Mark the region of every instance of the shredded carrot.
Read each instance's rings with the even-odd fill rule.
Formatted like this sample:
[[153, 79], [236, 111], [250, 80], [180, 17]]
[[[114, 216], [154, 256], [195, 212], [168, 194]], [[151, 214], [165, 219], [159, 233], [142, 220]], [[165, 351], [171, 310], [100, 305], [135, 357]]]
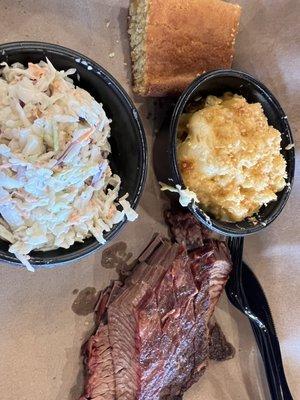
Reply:
[[112, 205], [111, 206], [107, 215], [107, 219], [108, 217], [109, 219], [113, 217], [114, 216], [116, 212], [116, 208], [114, 204]]
[[28, 63], [28, 68], [29, 72], [33, 75], [33, 77], [38, 79], [45, 74], [45, 70], [43, 68], [36, 64], [30, 63]]
[[91, 127], [87, 132], [82, 135], [77, 139], [73, 142], [80, 143], [90, 138], [91, 136], [94, 132], [96, 128], [95, 127]]
[[58, 90], [61, 89], [62, 84], [61, 83], [59, 80], [55, 79], [51, 84], [52, 92], [56, 91], [60, 91]]
[[71, 223], [75, 223], [76, 222], [80, 219], [80, 215], [77, 213], [72, 213], [69, 218], [69, 222]]

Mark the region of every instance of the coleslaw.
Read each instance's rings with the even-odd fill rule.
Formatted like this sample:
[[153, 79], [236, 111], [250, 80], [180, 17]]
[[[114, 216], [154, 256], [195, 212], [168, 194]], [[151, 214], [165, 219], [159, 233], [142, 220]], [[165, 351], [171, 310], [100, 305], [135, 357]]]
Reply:
[[111, 120], [107, 116], [102, 106], [87, 91], [75, 86], [70, 76], [77, 70], [57, 71], [48, 59], [37, 64], [29, 63], [27, 68], [17, 62], [10, 66], [5, 63], [1, 63], [0, 95], [0, 237], [10, 243], [9, 249], [28, 269], [32, 270], [29, 253], [33, 250], [45, 251], [61, 247], [68, 248], [75, 242], [80, 242], [92, 235], [101, 243], [105, 242], [104, 233], [110, 231], [114, 225], [126, 218], [131, 221], [138, 217], [126, 199], [128, 195], [118, 198], [121, 181], [120, 177], [112, 172], [107, 158], [111, 150], [109, 142]]

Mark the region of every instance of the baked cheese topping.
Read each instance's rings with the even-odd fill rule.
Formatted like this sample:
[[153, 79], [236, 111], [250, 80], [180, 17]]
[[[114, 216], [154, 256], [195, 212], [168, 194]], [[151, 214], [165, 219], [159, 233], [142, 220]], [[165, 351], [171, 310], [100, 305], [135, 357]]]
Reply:
[[241, 96], [229, 93], [225, 93], [222, 97], [208, 96], [201, 109], [190, 114], [183, 114], [179, 123], [177, 152], [180, 171], [185, 185], [196, 194], [203, 209], [212, 213], [216, 218], [233, 222], [237, 222], [251, 216], [259, 210], [261, 206], [277, 199], [276, 193], [282, 190], [286, 184], [286, 163], [280, 152], [281, 135], [279, 131], [269, 125], [260, 103], [250, 104]]

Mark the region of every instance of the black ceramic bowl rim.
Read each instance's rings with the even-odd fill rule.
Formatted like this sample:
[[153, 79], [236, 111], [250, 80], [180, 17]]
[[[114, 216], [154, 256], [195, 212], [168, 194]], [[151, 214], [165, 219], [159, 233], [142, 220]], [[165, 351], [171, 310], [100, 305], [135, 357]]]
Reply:
[[[173, 163], [174, 181], [175, 185], [180, 185], [183, 189], [187, 189], [180, 174], [177, 158], [176, 143], [178, 125], [179, 119], [186, 106], [193, 95], [203, 83], [216, 77], [221, 77], [230, 76], [234, 78], [241, 78], [246, 80], [257, 88], [277, 109], [278, 117], [283, 120], [285, 128], [285, 133], [289, 140], [290, 144], [294, 144], [290, 127], [285, 113], [277, 100], [267, 87], [252, 76], [245, 72], [228, 69], [226, 70], [216, 70], [208, 72], [195, 79], [187, 89], [183, 93], [178, 100], [175, 107], [171, 118], [170, 127], [169, 144], [171, 151], [171, 158]], [[288, 173], [287, 181], [290, 186], [284, 189], [284, 194], [280, 201], [276, 200], [277, 205], [274, 211], [266, 220], [261, 220], [258, 224], [246, 229], [238, 227], [238, 223], [232, 223], [235, 229], [226, 228], [220, 225], [221, 221], [216, 220], [212, 215], [203, 212], [197, 204], [190, 203], [188, 206], [189, 209], [198, 220], [208, 228], [220, 234], [233, 237], [243, 236], [255, 233], [263, 229], [272, 223], [276, 219], [283, 209], [289, 197], [293, 183], [295, 164], [295, 159], [294, 147], [290, 151], [290, 167]]]
[[[15, 54], [23, 50], [32, 51], [40, 50], [54, 52], [58, 55], [63, 55], [71, 57], [75, 60], [83, 60], [88, 65], [99, 72], [99, 79], [103, 80], [110, 85], [121, 99], [128, 112], [132, 114], [135, 122], [141, 163], [138, 173], [138, 183], [133, 194], [133, 199], [130, 206], [134, 209], [136, 208], [143, 191], [146, 179], [147, 171], [147, 142], [143, 126], [138, 112], [129, 96], [126, 92], [113, 76], [97, 63], [88, 57], [78, 52], [59, 45], [49, 43], [33, 41], [21, 41], [19, 42], [13, 42], [0, 45], [0, 53], [5, 54], [5, 52], [15, 52]], [[106, 241], [104, 245], [99, 243], [96, 239], [91, 243], [80, 249], [76, 250], [72, 250], [72, 246], [67, 254], [49, 257], [46, 252], [39, 256], [34, 256], [29, 262], [34, 266], [46, 266], [48, 267], [65, 264], [75, 260], [77, 261], [86, 256], [96, 251], [101, 247], [106, 246], [124, 226], [127, 221], [125, 220], [117, 224], [105, 235]], [[13, 265], [21, 265], [21, 262], [11, 253], [0, 250], [0, 260]], [[38, 252], [40, 255], [42, 252]]]

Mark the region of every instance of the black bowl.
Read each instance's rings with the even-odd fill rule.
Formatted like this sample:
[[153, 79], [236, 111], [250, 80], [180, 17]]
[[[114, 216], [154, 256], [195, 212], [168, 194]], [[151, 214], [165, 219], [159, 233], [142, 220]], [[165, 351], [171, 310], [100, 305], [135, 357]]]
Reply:
[[281, 212], [288, 199], [293, 182], [295, 163], [294, 149], [286, 150], [287, 146], [293, 144], [293, 139], [286, 115], [276, 99], [264, 85], [246, 73], [232, 70], [217, 70], [202, 75], [191, 84], [180, 97], [172, 114], [166, 120], [155, 141], [154, 154], [154, 167], [158, 180], [171, 186], [180, 185], [185, 188], [178, 168], [176, 150], [176, 138], [179, 118], [188, 106], [209, 95], [219, 96], [229, 91], [244, 96], [249, 103], [260, 102], [269, 123], [281, 132], [282, 139], [281, 146], [281, 152], [287, 163], [288, 184], [278, 195], [277, 200], [263, 206], [255, 216], [259, 222], [255, 225], [247, 219], [237, 223], [226, 222], [218, 220], [208, 213], [209, 218], [202, 211], [199, 205], [189, 205], [189, 209], [201, 223], [219, 233], [231, 236], [242, 236], [254, 233], [269, 225]]
[[[145, 183], [147, 164], [147, 152], [145, 135], [141, 121], [137, 111], [127, 94], [117, 81], [102, 67], [90, 59], [72, 50], [56, 45], [37, 42], [19, 42], [0, 45], [0, 62], [6, 61], [9, 65], [18, 61], [25, 65], [29, 62], [37, 63], [48, 58], [58, 70], [73, 68], [77, 68], [78, 76], [73, 80], [76, 85], [88, 91], [97, 101], [102, 103], [107, 116], [112, 119], [110, 144], [112, 148], [110, 162], [113, 172], [118, 174], [122, 181], [120, 192], [120, 196], [126, 193], [130, 194], [128, 200], [134, 209], [137, 205]], [[30, 264], [35, 265], [59, 264], [78, 259], [92, 252], [102, 246], [92, 237], [87, 239], [82, 243], [76, 243], [68, 249], [60, 249], [43, 252], [34, 251], [30, 253]], [[8, 243], [0, 239], [0, 259], [13, 263], [20, 263], [12, 254], [8, 252]], [[116, 225], [104, 236], [108, 243], [120, 230], [125, 223], [125, 220]]]

